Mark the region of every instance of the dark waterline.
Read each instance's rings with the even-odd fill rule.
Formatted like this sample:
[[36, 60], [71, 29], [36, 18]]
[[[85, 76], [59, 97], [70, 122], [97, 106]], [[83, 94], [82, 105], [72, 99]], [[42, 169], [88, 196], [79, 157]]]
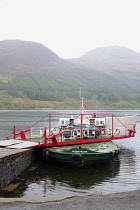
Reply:
[[[98, 110], [99, 113], [112, 113], [118, 116], [130, 115], [137, 114], [137, 123], [136, 128], [137, 130], [136, 137], [129, 139], [119, 140], [114, 142], [121, 148], [121, 153], [120, 160], [115, 161], [113, 164], [108, 164], [85, 168], [81, 169], [77, 169], [62, 165], [52, 164], [48, 164], [44, 162], [34, 165], [25, 172], [23, 178], [22, 175], [16, 179], [13, 183], [20, 183], [19, 187], [19, 191], [15, 192], [18, 187], [10, 193], [7, 191], [5, 195], [9, 197], [13, 196], [14, 197], [18, 196], [23, 197], [46, 197], [52, 195], [59, 195], [66, 194], [70, 195], [83, 194], [100, 194], [116, 192], [121, 192], [135, 190], [140, 188], [140, 124], [140, 110]], [[14, 124], [26, 124], [31, 125], [37, 121], [45, 115], [50, 112], [67, 112], [61, 110], [57, 111], [57, 110], [18, 110], [0, 110], [0, 139], [4, 139], [4, 137], [10, 135]], [[72, 111], [68, 110], [68, 114]], [[75, 114], [77, 111], [75, 109]]]

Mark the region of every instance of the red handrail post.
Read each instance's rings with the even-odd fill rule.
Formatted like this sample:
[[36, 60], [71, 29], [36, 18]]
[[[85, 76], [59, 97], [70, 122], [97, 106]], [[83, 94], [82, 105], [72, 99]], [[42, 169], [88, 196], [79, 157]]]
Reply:
[[83, 121], [83, 114], [80, 114], [81, 119], [80, 130], [80, 140], [82, 144], [82, 139], [83, 137], [82, 138], [83, 132], [83, 128], [82, 130], [83, 125], [82, 127]]
[[114, 129], [114, 115], [112, 113], [112, 140], [114, 137], [113, 131]]
[[14, 125], [13, 134], [13, 139], [16, 139], [16, 125]]
[[51, 133], [51, 114], [49, 114], [49, 136]]
[[22, 140], [26, 140], [26, 136], [24, 131], [21, 131], [20, 134]]

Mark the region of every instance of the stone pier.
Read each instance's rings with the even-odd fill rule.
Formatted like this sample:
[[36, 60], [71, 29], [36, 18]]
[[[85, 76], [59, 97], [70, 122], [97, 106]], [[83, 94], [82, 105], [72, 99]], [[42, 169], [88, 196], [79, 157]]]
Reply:
[[32, 149], [14, 149], [0, 148], [0, 190], [1, 190], [5, 187], [12, 181], [23, 171], [34, 161], [35, 161], [35, 156], [36, 158], [35, 151]]

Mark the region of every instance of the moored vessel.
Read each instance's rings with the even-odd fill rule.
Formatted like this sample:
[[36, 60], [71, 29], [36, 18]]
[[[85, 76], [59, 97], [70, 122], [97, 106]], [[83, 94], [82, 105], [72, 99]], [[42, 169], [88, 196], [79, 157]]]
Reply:
[[41, 119], [32, 125], [14, 125], [13, 134], [13, 139], [8, 139], [0, 142], [0, 146], [2, 147], [22, 149], [29, 148], [38, 148], [42, 150], [44, 155], [46, 159], [48, 158], [73, 165], [79, 167], [87, 165], [91, 165], [97, 162], [102, 162], [107, 161], [116, 156], [117, 156], [119, 150], [112, 140], [116, 140], [134, 137], [136, 130], [136, 115], [130, 116], [116, 116], [112, 114], [101, 114], [89, 111], [88, 113], [84, 112], [83, 99], [82, 102], [82, 108], [80, 114], [74, 113], [50, 113], [45, 116]]
[[89, 166], [94, 164], [106, 162], [115, 159], [113, 158], [118, 158], [119, 154], [119, 149], [116, 144], [115, 144], [111, 141], [107, 142], [101, 142], [89, 144], [85, 144], [66, 146], [59, 147], [45, 148], [43, 151], [43, 155], [46, 160], [52, 160], [60, 162], [71, 165], [75, 167], [80, 167]]

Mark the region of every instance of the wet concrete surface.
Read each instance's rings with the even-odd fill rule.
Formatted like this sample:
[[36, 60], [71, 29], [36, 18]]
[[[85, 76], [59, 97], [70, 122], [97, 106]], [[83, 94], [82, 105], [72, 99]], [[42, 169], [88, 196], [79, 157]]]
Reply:
[[10, 157], [24, 152], [27, 151], [31, 150], [29, 149], [23, 149], [25, 150], [19, 149], [14, 149], [0, 148], [0, 160], [2, 160]]
[[0, 198], [0, 209], [3, 210], [33, 210], [31, 209], [38, 210], [64, 210], [73, 210], [71, 209], [78, 210], [133, 210], [139, 210], [140, 208], [140, 190], [129, 192], [111, 194], [103, 195], [90, 195], [86, 196], [68, 197], [63, 196], [59, 197], [47, 198], [48, 199], [42, 198], [34, 198], [36, 199], [27, 198], [23, 200], [22, 199], [18, 199], [10, 198], [12, 199], [6, 198]]

